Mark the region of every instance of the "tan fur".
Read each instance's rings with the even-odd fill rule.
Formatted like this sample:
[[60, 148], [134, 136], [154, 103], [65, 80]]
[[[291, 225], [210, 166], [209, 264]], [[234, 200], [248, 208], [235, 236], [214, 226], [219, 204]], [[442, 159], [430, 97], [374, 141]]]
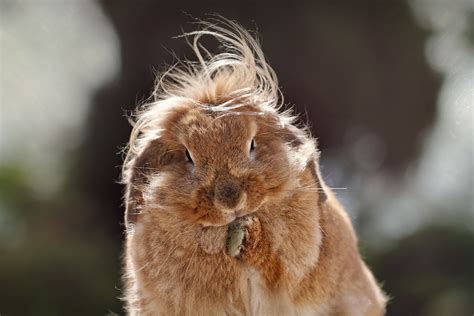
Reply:
[[[318, 157], [315, 142], [306, 130], [295, 127], [289, 114], [280, 111], [282, 101], [274, 72], [267, 64], [257, 43], [248, 33], [233, 22], [218, 20], [215, 24], [204, 22], [204, 30], [189, 34], [194, 37], [193, 46], [200, 62], [196, 64], [187, 62], [170, 70], [160, 81], [155, 92], [155, 101], [143, 107], [137, 115], [123, 169], [123, 178], [127, 188], [125, 271], [127, 311], [131, 315], [383, 315], [386, 299], [359, 255], [356, 236], [346, 213], [319, 176]], [[235, 258], [226, 254], [227, 225], [236, 219], [244, 221], [245, 233], [241, 254]], [[199, 37], [203, 35], [215, 36], [224, 46], [225, 52], [212, 56], [199, 45]], [[250, 151], [251, 138], [255, 138], [256, 148]], [[186, 149], [191, 156], [193, 163], [186, 159]]]

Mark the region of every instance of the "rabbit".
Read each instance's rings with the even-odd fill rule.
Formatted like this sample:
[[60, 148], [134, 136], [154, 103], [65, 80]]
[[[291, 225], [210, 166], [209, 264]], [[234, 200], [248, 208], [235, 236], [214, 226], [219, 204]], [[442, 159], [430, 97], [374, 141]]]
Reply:
[[[133, 128], [123, 165], [122, 176], [126, 189], [124, 198], [125, 212], [124, 298], [128, 315], [383, 315], [387, 299], [359, 254], [356, 235], [347, 214], [321, 176], [319, 168], [319, 151], [307, 128], [299, 126], [291, 110], [283, 110], [283, 101], [274, 70], [268, 64], [257, 41], [250, 33], [235, 22], [221, 18], [201, 22], [202, 29], [186, 34], [199, 62], [183, 61], [161, 76], [153, 93], [154, 99], [140, 108], [134, 116]], [[202, 36], [214, 37], [221, 45], [222, 52], [213, 54], [204, 48], [200, 41]]]

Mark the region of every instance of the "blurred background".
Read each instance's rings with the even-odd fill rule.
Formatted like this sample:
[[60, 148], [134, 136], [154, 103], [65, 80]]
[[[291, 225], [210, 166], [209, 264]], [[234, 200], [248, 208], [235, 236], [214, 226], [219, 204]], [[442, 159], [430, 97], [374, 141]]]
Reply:
[[156, 73], [175, 61], [171, 51], [181, 58], [193, 56], [184, 41], [173, 37], [194, 29], [193, 18], [205, 18], [207, 13], [219, 13], [257, 31], [268, 59], [277, 72], [287, 104], [294, 106], [318, 138], [322, 152], [322, 172], [327, 182], [334, 187], [352, 217], [360, 237], [361, 252], [391, 298], [387, 315], [472, 315], [474, 311], [474, 209], [473, 202], [474, 4], [473, 0], [370, 0], [348, 1], [310, 0], [293, 3], [286, 1], [172, 1], [0, 0], [0, 315], [92, 315], [123, 314], [121, 296], [121, 256], [123, 233], [122, 186], [117, 184], [122, 158], [119, 150], [126, 144], [130, 129], [125, 115], [151, 94]]

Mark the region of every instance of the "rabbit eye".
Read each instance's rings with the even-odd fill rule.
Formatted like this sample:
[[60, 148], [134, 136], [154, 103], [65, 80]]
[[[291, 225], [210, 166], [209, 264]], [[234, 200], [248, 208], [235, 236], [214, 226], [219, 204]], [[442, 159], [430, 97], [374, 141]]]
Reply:
[[250, 145], [250, 152], [254, 151], [256, 147], [255, 139], [252, 139]]
[[190, 162], [192, 164], [194, 163], [190, 153], [187, 148], [185, 151], [185, 153], [186, 157], [189, 163]]

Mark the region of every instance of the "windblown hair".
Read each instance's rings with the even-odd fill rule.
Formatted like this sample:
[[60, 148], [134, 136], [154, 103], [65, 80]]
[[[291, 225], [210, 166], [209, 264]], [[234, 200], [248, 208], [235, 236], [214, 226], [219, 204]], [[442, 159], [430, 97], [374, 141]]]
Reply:
[[[257, 40], [246, 30], [233, 21], [222, 18], [211, 20], [197, 22], [203, 28], [197, 31], [186, 33], [178, 37], [185, 37], [199, 61], [180, 60], [162, 75], [157, 81], [152, 95], [153, 101], [142, 105], [131, 118], [133, 129], [130, 137], [128, 150], [125, 159], [123, 171], [124, 180], [127, 179], [127, 170], [132, 160], [145, 148], [146, 144], [159, 136], [161, 123], [168, 109], [172, 109], [179, 104], [193, 104], [208, 108], [214, 111], [225, 111], [234, 109], [246, 104], [257, 105], [262, 113], [278, 113], [283, 123], [291, 123], [296, 119], [291, 108], [281, 111], [285, 101], [278, 86], [278, 80], [275, 72], [268, 63]], [[206, 35], [215, 38], [219, 43], [223, 51], [215, 54], [208, 51], [200, 42], [201, 38]]]

